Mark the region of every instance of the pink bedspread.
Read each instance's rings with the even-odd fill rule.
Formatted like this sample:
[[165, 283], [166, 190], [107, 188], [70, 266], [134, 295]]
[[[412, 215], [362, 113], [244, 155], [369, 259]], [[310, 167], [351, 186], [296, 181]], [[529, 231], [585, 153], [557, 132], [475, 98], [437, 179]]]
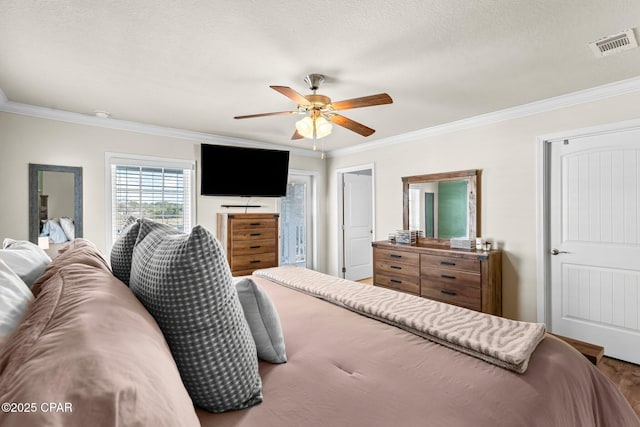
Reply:
[[625, 399], [612, 383], [572, 347], [551, 336], [545, 337], [532, 356], [526, 374], [517, 374], [426, 340], [410, 333], [260, 278], [253, 277], [270, 296], [278, 310], [284, 331], [288, 360], [286, 364], [278, 365], [261, 362], [264, 402], [247, 410], [218, 414], [198, 410], [201, 426], [301, 427], [324, 426], [445, 426], [504, 427], [523, 426], [577, 426], [639, 426], [640, 422]]

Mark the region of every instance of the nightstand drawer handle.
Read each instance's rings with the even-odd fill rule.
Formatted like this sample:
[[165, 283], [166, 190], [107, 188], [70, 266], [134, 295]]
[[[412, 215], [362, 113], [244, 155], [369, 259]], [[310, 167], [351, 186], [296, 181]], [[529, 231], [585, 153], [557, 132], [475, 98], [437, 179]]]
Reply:
[[441, 275], [441, 278], [449, 279], [454, 280], [457, 278], [455, 276], [447, 275], [443, 275], [445, 274]]
[[400, 255], [394, 254], [390, 254], [390, 257], [393, 258], [402, 258], [402, 256]]
[[260, 233], [250, 233], [250, 236], [259, 236], [262, 234]]
[[390, 268], [400, 270], [402, 269], [402, 267], [393, 265], [391, 265]]
[[250, 223], [251, 226], [259, 226], [262, 224], [258, 222], [256, 223]]
[[250, 263], [254, 264], [256, 263], [260, 263], [260, 260], [251, 260]]
[[441, 293], [452, 296], [456, 296], [457, 294], [456, 292], [447, 290], [441, 290]]
[[256, 245], [254, 246], [250, 246], [250, 249], [256, 249], [261, 247], [260, 245]]
[[440, 264], [442, 265], [451, 266], [455, 266], [456, 264], [455, 262], [441, 261]]
[[390, 279], [390, 282], [393, 283], [398, 284], [402, 283], [402, 281], [393, 279]]

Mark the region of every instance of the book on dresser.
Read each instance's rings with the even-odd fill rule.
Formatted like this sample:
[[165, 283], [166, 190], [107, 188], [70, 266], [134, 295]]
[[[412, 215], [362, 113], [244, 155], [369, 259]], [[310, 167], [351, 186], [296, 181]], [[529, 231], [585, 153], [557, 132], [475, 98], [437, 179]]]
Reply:
[[278, 266], [278, 225], [279, 213], [258, 213], [252, 214], [230, 213], [217, 213], [217, 236], [225, 251], [232, 275], [237, 276], [248, 275], [258, 269]]
[[381, 241], [373, 243], [374, 270], [373, 285], [380, 286], [455, 305], [500, 316], [502, 312], [502, 286], [501, 282], [502, 262], [502, 252], [498, 250], [487, 251], [458, 249], [452, 249], [441, 246], [419, 245], [414, 246], [400, 245]]

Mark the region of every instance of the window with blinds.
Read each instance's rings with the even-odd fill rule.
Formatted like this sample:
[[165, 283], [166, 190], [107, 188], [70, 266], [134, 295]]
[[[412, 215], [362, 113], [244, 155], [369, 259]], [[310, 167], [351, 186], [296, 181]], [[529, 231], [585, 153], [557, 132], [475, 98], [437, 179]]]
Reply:
[[113, 159], [110, 165], [111, 169], [111, 216], [112, 244], [116, 239], [128, 217], [145, 218], [169, 225], [183, 232], [189, 232], [192, 227], [192, 204], [193, 196], [192, 185], [193, 167], [184, 168], [173, 165], [166, 167], [152, 163], [156, 162], [142, 161], [140, 165], [136, 165], [134, 159], [118, 162], [118, 159]]

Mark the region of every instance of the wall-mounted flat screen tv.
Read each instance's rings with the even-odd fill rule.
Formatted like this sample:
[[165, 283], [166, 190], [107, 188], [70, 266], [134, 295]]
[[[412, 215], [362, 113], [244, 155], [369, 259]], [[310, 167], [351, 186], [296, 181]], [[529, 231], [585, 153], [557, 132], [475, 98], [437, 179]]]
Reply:
[[285, 196], [288, 177], [289, 151], [205, 144], [201, 144], [201, 195], [214, 196], [276, 197]]

